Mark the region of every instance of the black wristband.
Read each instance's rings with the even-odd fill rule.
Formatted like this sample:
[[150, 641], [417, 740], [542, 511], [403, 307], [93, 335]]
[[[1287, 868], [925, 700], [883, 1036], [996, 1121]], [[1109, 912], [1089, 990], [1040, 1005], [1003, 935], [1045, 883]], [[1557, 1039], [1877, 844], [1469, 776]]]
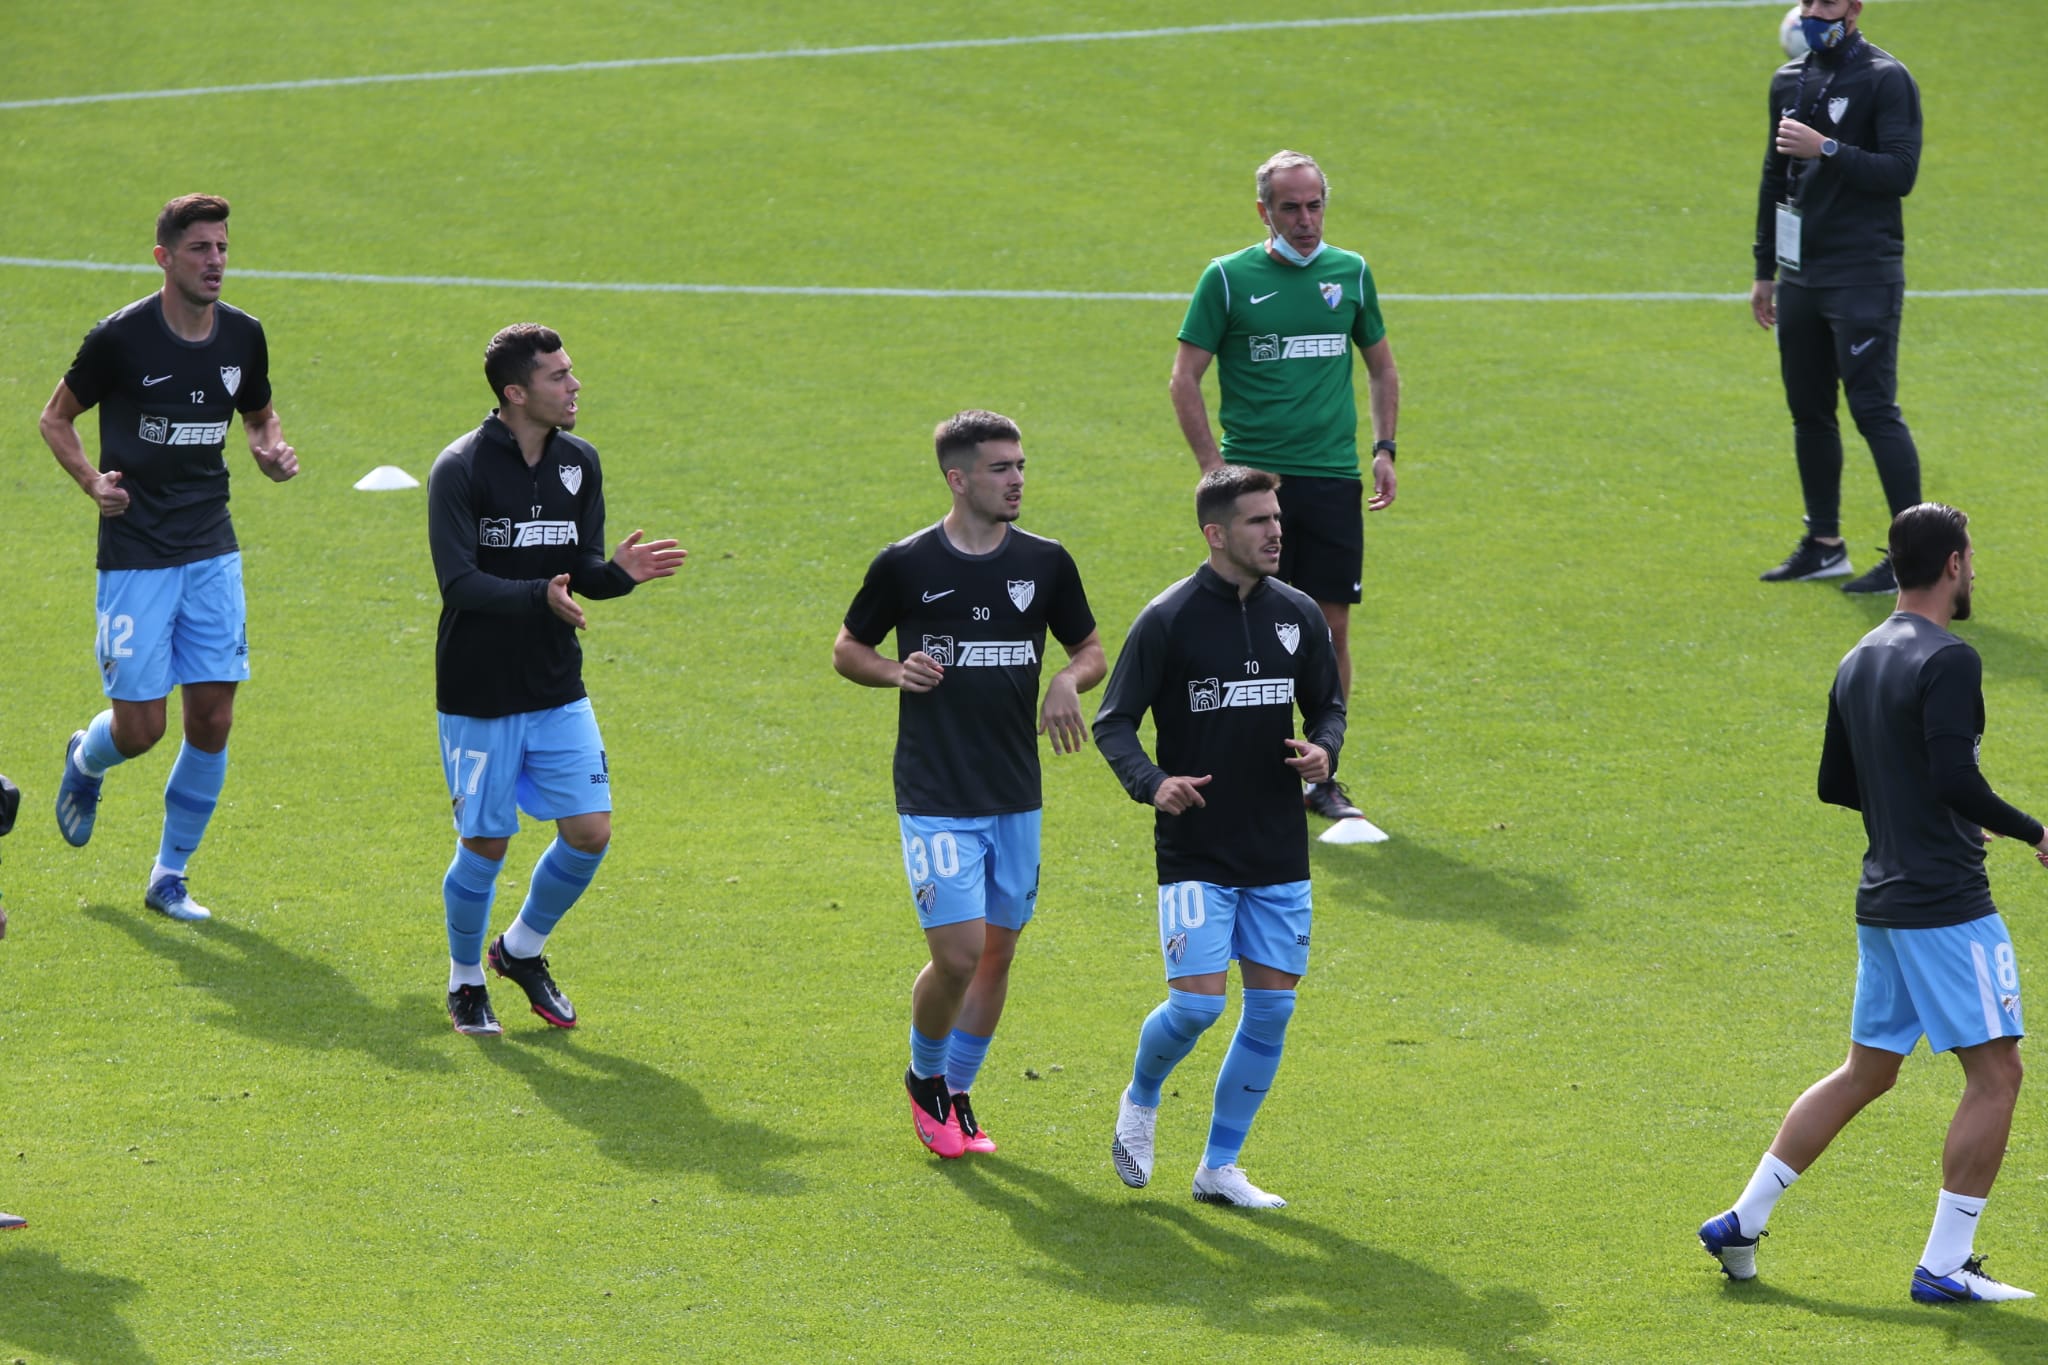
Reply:
[[1382, 439], [1374, 442], [1372, 450], [1375, 455], [1383, 451], [1387, 454], [1391, 462], [1396, 459], [1396, 444], [1394, 440], [1388, 439]]

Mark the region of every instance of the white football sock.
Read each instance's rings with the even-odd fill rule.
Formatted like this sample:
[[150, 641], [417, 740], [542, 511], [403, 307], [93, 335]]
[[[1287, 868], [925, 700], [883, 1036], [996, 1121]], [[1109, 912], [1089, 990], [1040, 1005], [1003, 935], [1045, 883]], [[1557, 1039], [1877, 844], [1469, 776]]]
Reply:
[[1938, 1197], [1937, 1209], [1928, 1241], [1920, 1265], [1934, 1275], [1947, 1276], [1960, 1268], [1973, 1252], [1974, 1235], [1986, 1198], [1956, 1195], [1943, 1188]]
[[521, 917], [516, 917], [502, 936], [505, 951], [514, 957], [527, 958], [541, 955], [544, 951], [548, 936], [534, 932]]
[[464, 985], [482, 986], [486, 983], [481, 964], [462, 964], [451, 960], [448, 991], [452, 993]]
[[1766, 1227], [1776, 1202], [1800, 1175], [1767, 1151], [1734, 1208], [1744, 1236], [1755, 1237]]

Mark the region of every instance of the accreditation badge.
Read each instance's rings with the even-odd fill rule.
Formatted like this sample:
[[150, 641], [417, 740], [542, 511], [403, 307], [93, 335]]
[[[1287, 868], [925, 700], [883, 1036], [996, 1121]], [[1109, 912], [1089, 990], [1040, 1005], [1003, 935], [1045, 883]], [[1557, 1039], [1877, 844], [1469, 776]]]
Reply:
[[1780, 203], [1776, 210], [1776, 259], [1781, 269], [1800, 270], [1801, 254], [1801, 215], [1798, 209], [1790, 203]]

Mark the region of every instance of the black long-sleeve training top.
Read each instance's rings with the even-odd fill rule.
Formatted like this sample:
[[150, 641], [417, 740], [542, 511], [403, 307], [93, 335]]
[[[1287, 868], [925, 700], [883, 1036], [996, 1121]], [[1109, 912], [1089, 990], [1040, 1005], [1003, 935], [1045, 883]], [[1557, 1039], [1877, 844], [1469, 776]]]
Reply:
[[[1300, 781], [1285, 760], [1293, 754], [1283, 741], [1294, 736], [1297, 705], [1304, 721], [1302, 736], [1330, 754], [1333, 776], [1344, 738], [1346, 713], [1328, 624], [1313, 599], [1277, 579], [1266, 578], [1243, 598], [1206, 564], [1147, 604], [1131, 627], [1092, 728], [1096, 744], [1133, 800], [1147, 804], [1168, 775], [1213, 778], [1200, 792], [1206, 804], [1174, 816], [1155, 810], [1155, 846], [1160, 884], [1194, 880], [1235, 887], [1275, 885], [1309, 878], [1307, 831]], [[1158, 763], [1147, 756], [1137, 731], [1148, 709], [1156, 727]]]
[[567, 572], [573, 593], [589, 599], [614, 598], [630, 592], [636, 583], [605, 551], [602, 478], [596, 449], [589, 443], [563, 431], [551, 431], [538, 462], [528, 466], [515, 437], [494, 413], [436, 457], [428, 479], [429, 541], [442, 599], [436, 650], [436, 709], [445, 714], [492, 718], [562, 706], [586, 696], [580, 673], [582, 655], [574, 627], [555, 615], [546, 603], [550, 579]]

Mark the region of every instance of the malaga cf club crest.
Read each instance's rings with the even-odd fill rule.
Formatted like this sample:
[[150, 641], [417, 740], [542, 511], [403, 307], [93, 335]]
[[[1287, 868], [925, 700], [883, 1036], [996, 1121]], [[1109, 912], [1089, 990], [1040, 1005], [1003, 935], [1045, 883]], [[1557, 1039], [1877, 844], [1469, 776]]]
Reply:
[[1338, 282], [1324, 282], [1319, 285], [1320, 292], [1327, 306], [1333, 310], [1337, 308], [1343, 299], [1343, 285]]
[[1276, 623], [1275, 628], [1279, 641], [1290, 655], [1295, 654], [1300, 638], [1300, 624], [1292, 622]]
[[242, 372], [240, 366], [222, 366], [220, 370], [221, 379], [227, 392], [232, 398], [238, 390]]
[[1035, 580], [1008, 580], [1007, 587], [1009, 598], [1020, 612], [1028, 608], [1035, 595]]
[[561, 465], [558, 470], [562, 484], [572, 496], [579, 492], [583, 476], [583, 468], [579, 465]]

